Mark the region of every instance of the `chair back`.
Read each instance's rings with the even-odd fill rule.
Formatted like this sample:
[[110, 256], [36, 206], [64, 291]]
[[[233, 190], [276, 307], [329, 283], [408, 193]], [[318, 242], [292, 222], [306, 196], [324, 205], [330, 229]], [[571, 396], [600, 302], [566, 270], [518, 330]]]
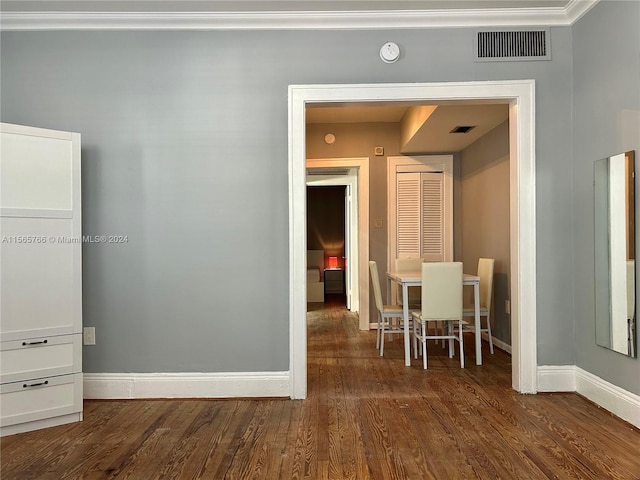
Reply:
[[[423, 258], [397, 258], [395, 261], [395, 272], [420, 272], [422, 263], [424, 262]], [[420, 287], [408, 287], [409, 304], [419, 304], [420, 300]], [[402, 288], [397, 287], [397, 300], [399, 305], [403, 305], [403, 295]]]
[[463, 266], [461, 262], [427, 262], [422, 264], [422, 295], [421, 316], [426, 319], [441, 320], [450, 320], [462, 318], [463, 310]]
[[492, 301], [492, 290], [494, 266], [495, 260], [488, 258], [479, 258], [478, 263], [478, 269], [477, 274], [480, 279], [479, 284], [480, 308], [490, 310]]
[[375, 261], [369, 261], [369, 265], [374, 295], [375, 302], [377, 310], [381, 313], [384, 309], [383, 304], [377, 264]]

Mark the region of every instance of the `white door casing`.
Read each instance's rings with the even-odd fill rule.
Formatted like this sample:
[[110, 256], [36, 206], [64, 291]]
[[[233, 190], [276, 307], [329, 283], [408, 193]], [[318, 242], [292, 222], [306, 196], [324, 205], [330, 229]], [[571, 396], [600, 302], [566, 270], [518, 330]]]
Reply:
[[[352, 246], [357, 245], [356, 252], [352, 256], [350, 273], [351, 277], [351, 287], [357, 294], [352, 295], [351, 311], [359, 312], [359, 329], [364, 330], [369, 328], [369, 294], [368, 271], [369, 247], [369, 159], [365, 157], [354, 158], [306, 159], [306, 169], [348, 168], [356, 174], [338, 177], [322, 177], [314, 176], [312, 182], [307, 181], [306, 184], [312, 185], [350, 185], [356, 209], [352, 209]], [[305, 206], [305, 245], [306, 249], [306, 204]]]
[[348, 102], [361, 103], [375, 102], [466, 101], [486, 100], [509, 103], [510, 155], [510, 237], [511, 273], [512, 387], [520, 393], [537, 393], [536, 287], [535, 144], [535, 80], [491, 81], [391, 84], [311, 85], [289, 85], [289, 235], [290, 257], [290, 354], [289, 385], [291, 398], [301, 399], [306, 397], [306, 270], [306, 146], [305, 109], [307, 104]]

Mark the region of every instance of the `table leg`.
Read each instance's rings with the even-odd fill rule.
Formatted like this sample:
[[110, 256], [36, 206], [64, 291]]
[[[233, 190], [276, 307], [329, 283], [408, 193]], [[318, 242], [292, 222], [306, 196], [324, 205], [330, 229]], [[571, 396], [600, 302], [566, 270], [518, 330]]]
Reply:
[[474, 283], [474, 305], [475, 327], [475, 339], [476, 361], [476, 365], [482, 365], [482, 353], [481, 332], [481, 328], [479, 306], [479, 282]]
[[402, 283], [403, 295], [403, 310], [404, 332], [404, 340], [405, 362], [406, 367], [411, 365], [410, 350], [410, 342], [409, 319], [409, 305], [408, 287], [406, 283]]

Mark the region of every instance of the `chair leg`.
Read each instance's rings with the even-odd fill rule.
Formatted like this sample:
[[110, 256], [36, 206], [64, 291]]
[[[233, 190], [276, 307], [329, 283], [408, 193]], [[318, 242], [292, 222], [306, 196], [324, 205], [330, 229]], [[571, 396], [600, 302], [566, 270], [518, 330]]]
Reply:
[[464, 345], [462, 327], [462, 321], [460, 320], [458, 321], [459, 333], [460, 352], [460, 356], [461, 368], [464, 368]]
[[420, 345], [420, 350], [418, 350], [417, 342], [422, 340], [420, 336], [419, 329], [421, 328], [416, 319], [414, 317], [413, 321], [413, 325], [414, 343], [414, 358], [417, 359], [419, 354], [422, 355], [421, 347]]
[[379, 313], [379, 317], [376, 335], [376, 349], [379, 349], [380, 347], [380, 335], [382, 324], [380, 315]]
[[380, 356], [383, 356], [384, 348], [384, 340], [385, 320], [383, 316], [382, 319], [381, 326], [380, 345]]
[[489, 341], [490, 349], [490, 353], [494, 355], [494, 351], [492, 339], [492, 335], [490, 321], [490, 317], [488, 314], [486, 318], [487, 324], [487, 330]]
[[426, 334], [427, 336], [426, 327], [426, 322], [422, 322], [421, 324], [422, 328], [422, 340], [421, 338], [422, 344], [423, 364], [423, 368], [427, 370], [427, 347]]
[[[454, 342], [453, 338], [449, 338], [448, 340], [449, 354], [449, 358], [453, 358], [454, 354]], [[451, 337], [453, 334], [453, 322], [451, 321], [446, 321], [446, 325], [447, 329], [446, 334], [447, 335]], [[444, 322], [443, 324], [443, 337], [445, 333], [444, 330]], [[444, 340], [443, 338], [443, 342], [444, 344]]]

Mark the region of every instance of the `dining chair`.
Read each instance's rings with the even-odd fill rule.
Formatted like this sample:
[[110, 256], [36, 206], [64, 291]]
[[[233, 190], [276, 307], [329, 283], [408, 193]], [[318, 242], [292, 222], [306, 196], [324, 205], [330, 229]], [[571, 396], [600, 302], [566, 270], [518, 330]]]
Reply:
[[[422, 285], [421, 300], [421, 310], [412, 312], [414, 336], [422, 343], [423, 369], [427, 369], [427, 339], [449, 339], [449, 357], [453, 358], [453, 341], [457, 340], [460, 345], [460, 360], [461, 368], [464, 368], [464, 349], [462, 323], [463, 313], [463, 268], [461, 262], [427, 262], [422, 264], [421, 280]], [[434, 335], [430, 335], [427, 323], [441, 321], [445, 324], [442, 333], [438, 334], [437, 329]], [[420, 332], [417, 332], [417, 324], [420, 324]], [[454, 322], [457, 322], [457, 328], [454, 328]]]
[[[378, 313], [378, 324], [376, 342], [376, 346], [380, 351], [380, 356], [384, 355], [384, 339], [385, 329], [387, 333], [399, 333], [403, 332], [402, 328], [403, 312], [402, 306], [396, 305], [385, 305], [383, 301], [377, 265], [376, 261], [369, 261], [369, 265], [375, 302]], [[393, 322], [394, 318], [397, 322]]]
[[[397, 258], [395, 262], [396, 272], [421, 272], [422, 263], [426, 260], [420, 257], [416, 258]], [[412, 310], [416, 309], [420, 310], [421, 300], [421, 286], [409, 286], [408, 291], [409, 303], [408, 307]], [[398, 304], [402, 306], [404, 301], [402, 288], [397, 288], [397, 294]], [[413, 342], [413, 348], [417, 359], [417, 344], [415, 336]], [[435, 323], [433, 328], [437, 332], [440, 327], [439, 323]], [[442, 339], [442, 345], [445, 349], [445, 341]]]
[[[491, 311], [493, 276], [495, 259], [487, 258], [478, 258], [477, 275], [480, 278], [479, 283], [479, 292], [480, 322], [481, 324], [480, 333], [487, 332], [490, 349], [490, 353], [494, 354], [491, 329], [491, 322], [490, 317]], [[475, 332], [475, 311], [474, 304], [464, 306], [463, 311], [463, 320], [462, 324], [463, 332]], [[486, 317], [486, 327], [482, 327], [482, 318]], [[470, 321], [464, 319], [473, 316], [474, 320]]]

